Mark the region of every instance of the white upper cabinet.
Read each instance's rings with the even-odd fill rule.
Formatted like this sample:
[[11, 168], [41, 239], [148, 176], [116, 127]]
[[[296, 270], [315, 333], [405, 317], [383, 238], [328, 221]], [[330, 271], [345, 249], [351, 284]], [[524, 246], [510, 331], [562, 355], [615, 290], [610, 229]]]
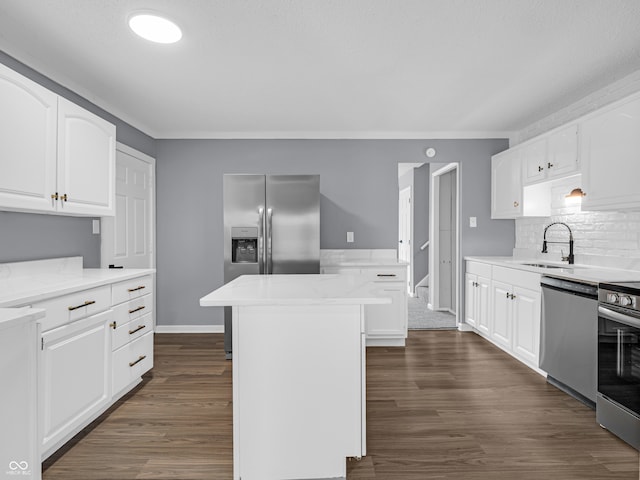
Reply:
[[578, 152], [578, 125], [574, 124], [556, 131], [548, 136], [548, 139], [546, 171], [548, 179], [564, 177], [575, 173], [579, 173], [580, 166]]
[[574, 173], [579, 173], [578, 144], [578, 125], [574, 124], [555, 131], [520, 147], [523, 165], [523, 184], [525, 185], [568, 176]]
[[543, 138], [521, 147], [521, 153], [523, 168], [523, 183], [526, 184], [546, 179], [547, 166], [547, 139]]
[[57, 96], [53, 93], [0, 64], [0, 207], [55, 212], [56, 203], [51, 196], [56, 190], [56, 156]]
[[521, 161], [518, 150], [508, 150], [492, 156], [491, 199], [491, 218], [496, 219], [508, 219], [517, 218], [522, 216], [522, 186]]
[[0, 195], [0, 210], [7, 210], [93, 216], [114, 216], [115, 184], [115, 126], [59, 96], [4, 66], [0, 65]]
[[115, 126], [61, 97], [58, 106], [58, 190], [60, 197], [60, 210], [68, 214], [113, 215], [115, 196]]
[[583, 189], [586, 194], [582, 201], [582, 210], [619, 210], [640, 208], [640, 189], [637, 182], [640, 177], [640, 97], [628, 101], [593, 116], [583, 122], [581, 126], [582, 178]]

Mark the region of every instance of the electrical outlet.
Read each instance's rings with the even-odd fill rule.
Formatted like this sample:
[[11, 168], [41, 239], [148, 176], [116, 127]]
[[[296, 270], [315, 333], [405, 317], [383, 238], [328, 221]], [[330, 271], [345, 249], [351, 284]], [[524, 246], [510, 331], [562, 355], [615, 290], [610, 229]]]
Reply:
[[100, 234], [100, 220], [98, 219], [93, 219], [92, 228], [92, 233], [95, 234]]
[[470, 228], [476, 228], [477, 226], [477, 217], [469, 217], [469, 224]]
[[347, 243], [353, 243], [354, 241], [354, 232], [347, 232]]

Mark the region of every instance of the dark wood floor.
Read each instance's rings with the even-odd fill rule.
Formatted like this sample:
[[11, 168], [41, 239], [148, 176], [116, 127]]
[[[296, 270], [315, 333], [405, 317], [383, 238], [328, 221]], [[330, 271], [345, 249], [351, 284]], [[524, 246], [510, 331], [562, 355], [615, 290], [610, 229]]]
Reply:
[[[546, 383], [543, 378], [474, 334], [451, 331], [411, 331], [406, 348], [370, 348], [367, 352], [367, 375], [368, 455], [359, 462], [348, 462], [348, 479], [430, 480], [435, 479], [469, 480], [610, 479], [639, 480], [639, 453], [596, 425], [594, 412]], [[162, 334], [156, 336], [156, 366], [141, 385], [46, 462], [43, 480], [160, 479], [232, 479], [232, 427], [231, 362], [224, 360], [221, 334]]]

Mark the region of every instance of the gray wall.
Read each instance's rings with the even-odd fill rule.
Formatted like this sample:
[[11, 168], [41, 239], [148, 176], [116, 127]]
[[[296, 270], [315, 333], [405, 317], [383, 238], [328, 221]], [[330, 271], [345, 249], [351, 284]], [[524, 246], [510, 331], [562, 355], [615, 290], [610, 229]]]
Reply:
[[35, 260], [58, 257], [77, 256], [83, 256], [85, 268], [96, 268], [100, 266], [100, 236], [92, 234], [92, 219], [52, 215], [42, 215], [7, 212], [0, 211], [0, 263]]
[[[85, 267], [100, 267], [100, 235], [92, 235], [92, 218], [75, 218], [63, 216], [26, 213], [0, 212], [0, 262], [22, 261], [76, 255], [84, 256]], [[0, 62], [10, 68], [116, 125], [118, 141], [151, 156], [155, 156], [155, 140], [71, 91], [0, 51]]]
[[[157, 275], [158, 303], [157, 320], [159, 325], [177, 325], [222, 324], [222, 308], [200, 308], [198, 299], [223, 284], [223, 237], [222, 174], [227, 173], [315, 173], [321, 175], [321, 248], [397, 248], [398, 207], [397, 162], [423, 162], [425, 148], [430, 145], [438, 150], [438, 162], [460, 162], [462, 224], [462, 255], [510, 255], [514, 244], [514, 221], [490, 220], [490, 156], [509, 147], [506, 139], [483, 140], [157, 140]], [[470, 230], [463, 227], [470, 215], [477, 216], [479, 228]], [[355, 231], [355, 243], [346, 244], [346, 231]]]
[[429, 238], [429, 219], [430, 173], [430, 165], [426, 163], [420, 167], [414, 170], [413, 207], [413, 261], [412, 284], [414, 287], [428, 274], [428, 257], [429, 249], [420, 250], [420, 248]]

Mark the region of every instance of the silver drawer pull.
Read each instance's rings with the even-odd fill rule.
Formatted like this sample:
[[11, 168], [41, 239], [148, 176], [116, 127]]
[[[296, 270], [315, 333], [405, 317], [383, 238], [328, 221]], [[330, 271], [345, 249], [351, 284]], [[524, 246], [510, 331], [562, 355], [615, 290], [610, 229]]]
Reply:
[[145, 308], [144, 304], [143, 306], [140, 306], [132, 310], [129, 310], [129, 314], [131, 314], [139, 311], [144, 309]]
[[134, 288], [128, 289], [128, 292], [133, 292], [144, 289], [145, 288], [147, 288], [144, 286], [139, 286]]
[[132, 367], [146, 358], [146, 355], [141, 355], [136, 361], [132, 362], [129, 363], [129, 366]]
[[139, 325], [136, 329], [132, 330], [129, 330], [129, 334], [131, 335], [145, 328], [147, 326], [145, 325]]
[[85, 301], [83, 304], [75, 306], [69, 306], [68, 309], [69, 311], [73, 311], [89, 305], [95, 304], [97, 302], [93, 301]]
[[396, 277], [396, 274], [377, 274], [378, 277]]

